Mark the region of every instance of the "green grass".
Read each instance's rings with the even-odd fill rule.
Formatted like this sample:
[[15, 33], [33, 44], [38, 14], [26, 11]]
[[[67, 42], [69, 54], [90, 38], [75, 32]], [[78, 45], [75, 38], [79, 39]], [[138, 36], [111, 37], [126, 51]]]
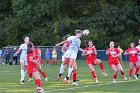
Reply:
[[[89, 70], [85, 62], [83, 61], [78, 61], [78, 78], [80, 81], [78, 82], [79, 86], [80, 87], [75, 87], [70, 84], [65, 84], [64, 85], [63, 80], [59, 82], [56, 81], [57, 74], [59, 70], [60, 64], [61, 63], [60, 61], [58, 66], [42, 66], [43, 69], [46, 73], [49, 79], [48, 83], [47, 81], [46, 83], [42, 77], [42, 87], [45, 91], [45, 93], [85, 93], [125, 93], [123, 92], [130, 93], [137, 93], [140, 91], [139, 86], [140, 88], [140, 80], [138, 80], [136, 81], [133, 77], [132, 80], [127, 81], [124, 81], [119, 73], [117, 79], [119, 81], [123, 81], [125, 82], [119, 82], [115, 84], [112, 84], [112, 76], [113, 72], [112, 71], [105, 60], [103, 63], [105, 66], [105, 70], [109, 76], [107, 77], [102, 76], [101, 74], [98, 66], [95, 66], [96, 73], [99, 81], [99, 83], [95, 83], [95, 82], [92, 78]], [[0, 66], [0, 93], [34, 93], [36, 88], [34, 81], [28, 82], [28, 76], [26, 76], [26, 81], [24, 85], [22, 85], [19, 83], [20, 75], [20, 66], [18, 65], [8, 66], [10, 65], [2, 65], [4, 66]], [[126, 76], [127, 76], [129, 65], [126, 63], [124, 68]], [[66, 74], [65, 74], [67, 71], [67, 69], [62, 77], [62, 80]]]

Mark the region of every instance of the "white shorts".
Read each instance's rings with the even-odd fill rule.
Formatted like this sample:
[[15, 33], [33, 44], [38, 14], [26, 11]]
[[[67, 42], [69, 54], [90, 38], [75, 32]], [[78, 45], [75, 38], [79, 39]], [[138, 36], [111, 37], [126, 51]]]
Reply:
[[62, 63], [64, 60], [64, 55], [62, 55]]
[[70, 49], [66, 51], [64, 55], [64, 57], [69, 58], [75, 59], [76, 61], [77, 55], [77, 51], [71, 50]]
[[25, 58], [20, 58], [20, 62], [24, 63], [24, 65], [28, 65], [26, 56]]

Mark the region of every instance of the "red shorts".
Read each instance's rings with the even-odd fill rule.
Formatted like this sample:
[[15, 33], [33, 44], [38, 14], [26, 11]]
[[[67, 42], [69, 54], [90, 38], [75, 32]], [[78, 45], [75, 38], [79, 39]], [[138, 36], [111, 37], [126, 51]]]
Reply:
[[120, 60], [112, 60], [108, 61], [108, 63], [110, 66], [111, 67], [113, 65], [117, 66], [120, 62], [118, 61]]
[[129, 62], [136, 63], [138, 62], [138, 59], [132, 59], [134, 60], [129, 60]]
[[35, 68], [31, 67], [26, 68], [28, 69], [28, 73], [30, 74], [34, 72], [37, 72], [37, 69], [34, 67]]
[[86, 60], [87, 65], [88, 64], [90, 64], [97, 65], [94, 63], [96, 59], [91, 59], [93, 60]]

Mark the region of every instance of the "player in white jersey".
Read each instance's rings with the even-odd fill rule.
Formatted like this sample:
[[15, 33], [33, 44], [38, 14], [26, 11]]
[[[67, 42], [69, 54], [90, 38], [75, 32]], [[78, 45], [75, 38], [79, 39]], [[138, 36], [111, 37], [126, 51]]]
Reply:
[[19, 50], [13, 55], [16, 55], [21, 52], [20, 58], [21, 70], [21, 76], [20, 83], [23, 84], [24, 84], [24, 80], [26, 73], [26, 69], [28, 64], [27, 63], [27, 45], [29, 42], [29, 37], [25, 37], [24, 40], [24, 44], [21, 44]]
[[[68, 76], [66, 77], [68, 82], [70, 76], [73, 70], [74, 71], [75, 70], [76, 72], [77, 67], [75, 67], [77, 66], [73, 67], [73, 64], [76, 64], [76, 61], [75, 61], [77, 57], [78, 50], [82, 51], [83, 53], [84, 50], [80, 48], [81, 41], [80, 38], [82, 37], [83, 33], [83, 31], [81, 30], [76, 30], [75, 33], [77, 35], [68, 37], [66, 41], [69, 42], [68, 48], [64, 54], [64, 60], [63, 65], [67, 64], [67, 60], [69, 59], [70, 61], [68, 71]], [[77, 81], [73, 81], [72, 85], [78, 86], [79, 85], [75, 82]], [[65, 44], [62, 46], [67, 48], [67, 44], [65, 47]]]
[[[140, 39], [139, 40], [139, 44], [136, 48], [140, 51]], [[140, 63], [140, 52], [138, 54], [138, 59]]]

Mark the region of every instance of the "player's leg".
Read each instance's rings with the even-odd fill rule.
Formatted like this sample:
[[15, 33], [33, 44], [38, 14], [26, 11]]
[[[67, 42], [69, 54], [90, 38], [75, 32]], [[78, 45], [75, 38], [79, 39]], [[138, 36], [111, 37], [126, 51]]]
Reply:
[[29, 80], [27, 81], [32, 81], [33, 79], [33, 78], [32, 75], [33, 77], [32, 73], [31, 73], [28, 71]]
[[117, 82], [116, 81], [117, 75], [117, 69], [116, 65], [112, 64], [111, 67], [114, 72], [113, 77], [113, 83]]
[[42, 93], [44, 91], [41, 87], [41, 79], [39, 74], [38, 71], [34, 71], [36, 72], [33, 72], [33, 76], [35, 77], [36, 81], [35, 81], [37, 88], [37, 92]]
[[120, 72], [122, 76], [126, 81], [127, 79], [124, 74], [124, 71], [120, 63], [119, 65], [118, 63], [117, 68]]
[[72, 66], [73, 66], [74, 61], [75, 63], [75, 59], [71, 58], [70, 59], [68, 71], [68, 76], [65, 78], [67, 78], [67, 82], [68, 81], [73, 70]]
[[94, 69], [93, 64], [88, 64], [88, 66], [92, 76], [97, 83], [98, 81], [98, 80]]
[[26, 68], [24, 64], [24, 62], [20, 62], [21, 68], [21, 76], [20, 83], [23, 84], [24, 84], [25, 71], [25, 67]]
[[104, 66], [101, 60], [99, 59], [95, 59], [94, 64], [100, 65], [99, 66], [101, 71], [104, 76], [108, 76], [104, 71]]
[[77, 86], [79, 85], [76, 83], [77, 79], [77, 63], [75, 61], [73, 64], [73, 74], [72, 72], [73, 77], [73, 81], [72, 85]]
[[41, 65], [39, 65], [36, 67], [39, 72], [40, 72], [43, 77], [44, 77], [45, 81], [49, 81], [48, 80], [47, 76], [43, 70], [42, 71]]
[[129, 62], [130, 67], [129, 72], [129, 79], [131, 79], [134, 66], [134, 62]]
[[138, 79], [137, 75], [139, 71], [140, 63], [138, 62], [134, 63], [136, 64], [136, 70], [134, 75], [135, 79]]
[[54, 67], [54, 63], [55, 61], [53, 57], [52, 56], [52, 64]]

